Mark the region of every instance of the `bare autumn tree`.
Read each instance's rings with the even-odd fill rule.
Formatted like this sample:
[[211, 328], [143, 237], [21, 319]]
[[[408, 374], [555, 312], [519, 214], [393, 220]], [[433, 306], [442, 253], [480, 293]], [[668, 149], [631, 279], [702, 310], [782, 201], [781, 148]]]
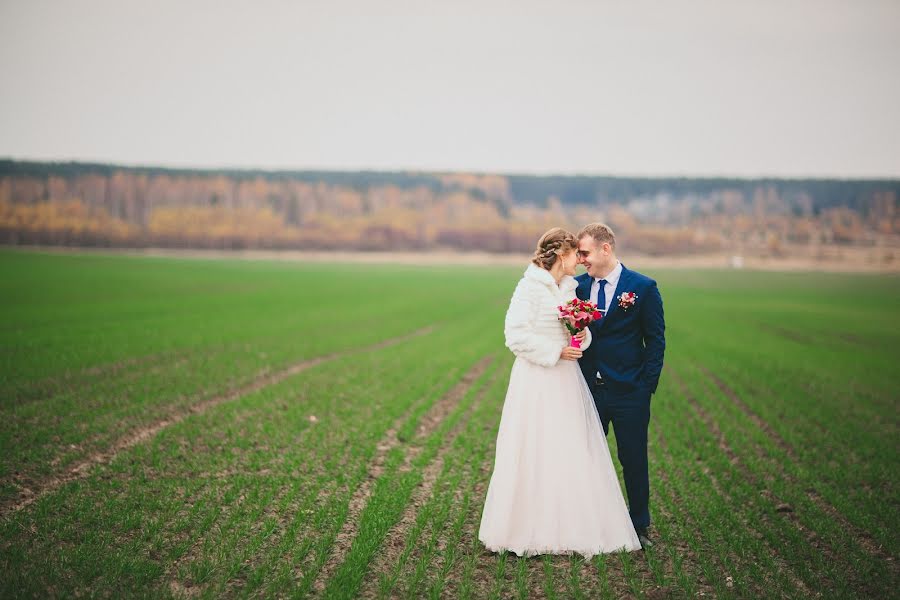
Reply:
[[866, 246], [889, 249], [900, 247], [899, 181], [831, 182], [820, 180], [683, 180], [586, 177], [538, 177], [451, 173], [280, 173], [127, 168], [104, 165], [25, 163], [0, 160], [0, 240], [8, 244], [32, 243], [230, 248], [344, 248], [366, 250], [417, 250], [438, 249], [528, 252], [539, 233], [556, 224], [574, 229], [589, 221], [602, 220], [611, 223], [630, 250], [650, 254], [674, 254], [747, 251], [784, 254], [802, 247], [818, 253], [822, 243]]

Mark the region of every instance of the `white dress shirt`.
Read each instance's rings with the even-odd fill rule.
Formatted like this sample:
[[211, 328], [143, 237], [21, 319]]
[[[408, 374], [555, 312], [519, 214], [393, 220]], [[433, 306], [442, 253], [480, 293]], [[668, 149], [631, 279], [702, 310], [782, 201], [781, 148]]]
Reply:
[[[622, 265], [618, 260], [616, 265], [610, 273], [606, 277], [600, 278], [594, 278], [591, 288], [590, 296], [590, 300], [599, 307], [602, 305], [598, 302], [599, 288], [600, 288], [599, 281], [604, 278], [606, 281], [604, 288], [604, 299], [603, 308], [605, 316], [613, 299], [618, 282], [622, 271]], [[598, 379], [602, 376], [598, 371], [596, 375]]]
[[[611, 304], [622, 270], [622, 264], [617, 261], [616, 265], [610, 273], [606, 277], [600, 278], [594, 278], [591, 287], [590, 300], [603, 310], [605, 315]], [[604, 278], [606, 282], [604, 289], [605, 297], [602, 304], [598, 301], [599, 287], [600, 289], [599, 281]]]

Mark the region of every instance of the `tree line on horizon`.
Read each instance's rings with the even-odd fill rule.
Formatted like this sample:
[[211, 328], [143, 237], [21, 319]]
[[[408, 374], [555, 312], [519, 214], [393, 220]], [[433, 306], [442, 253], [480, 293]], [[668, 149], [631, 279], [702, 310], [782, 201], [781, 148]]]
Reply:
[[900, 180], [669, 178], [510, 175], [470, 173], [217, 170], [129, 167], [105, 164], [32, 162], [0, 160], [0, 242], [7, 244], [40, 244], [86, 246], [244, 249], [457, 250], [462, 251], [529, 252], [541, 233], [553, 225], [576, 229], [590, 221], [608, 221], [628, 250], [651, 255], [673, 255], [721, 252], [779, 254], [834, 245], [882, 248], [889, 259], [900, 245], [900, 215], [897, 211]]

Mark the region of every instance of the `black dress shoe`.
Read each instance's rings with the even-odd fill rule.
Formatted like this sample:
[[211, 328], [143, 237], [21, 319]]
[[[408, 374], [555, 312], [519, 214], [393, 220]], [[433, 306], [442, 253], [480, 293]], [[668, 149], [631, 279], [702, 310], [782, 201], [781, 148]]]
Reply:
[[648, 530], [645, 527], [636, 531], [643, 550], [644, 549], [649, 548], [653, 546], [653, 542], [649, 538]]

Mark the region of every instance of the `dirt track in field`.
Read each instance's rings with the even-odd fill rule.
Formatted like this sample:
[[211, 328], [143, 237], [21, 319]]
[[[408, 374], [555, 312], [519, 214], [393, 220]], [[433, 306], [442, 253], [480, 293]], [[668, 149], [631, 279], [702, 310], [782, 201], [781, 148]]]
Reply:
[[[367, 252], [288, 250], [217, 250], [150, 248], [129, 249], [41, 246], [2, 246], [10, 249], [51, 253], [109, 255], [204, 259], [233, 259], [320, 263], [361, 264], [386, 264], [420, 266], [451, 265], [472, 266], [526, 266], [530, 259], [529, 254], [444, 251], [440, 250], [416, 252]], [[900, 260], [885, 262], [872, 260], [865, 248], [849, 248], [842, 250], [841, 256], [819, 259], [804, 256], [774, 257], [743, 256], [741, 269], [755, 271], [799, 272], [872, 273], [900, 274]], [[649, 256], [630, 253], [625, 249], [620, 256], [623, 262], [637, 270], [660, 269], [732, 269], [733, 255], [726, 253], [707, 255]]]
[[120, 453], [157, 435], [160, 431], [180, 422], [192, 415], [201, 414], [218, 405], [238, 399], [280, 382], [294, 375], [323, 363], [352, 353], [378, 350], [430, 332], [433, 327], [427, 327], [408, 334], [379, 342], [368, 347], [311, 358], [301, 361], [275, 372], [263, 371], [259, 373], [249, 382], [234, 390], [205, 399], [199, 399], [186, 408], [175, 411], [163, 418], [135, 429], [119, 439], [105, 450], [93, 454], [64, 471], [38, 481], [31, 486], [28, 491], [0, 508], [0, 516], [17, 512], [68, 483], [86, 477], [94, 466], [111, 463]]

